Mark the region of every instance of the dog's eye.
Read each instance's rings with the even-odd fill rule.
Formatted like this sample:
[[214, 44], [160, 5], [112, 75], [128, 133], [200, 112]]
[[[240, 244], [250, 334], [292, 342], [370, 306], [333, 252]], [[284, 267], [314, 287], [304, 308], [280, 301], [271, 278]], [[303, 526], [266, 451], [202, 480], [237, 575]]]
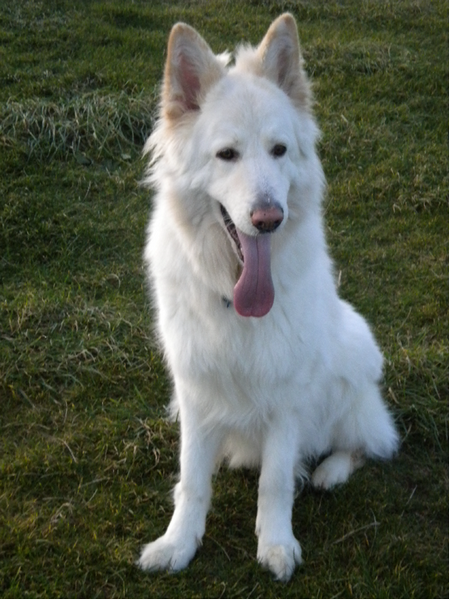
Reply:
[[216, 157], [226, 161], [231, 161], [235, 160], [239, 157], [239, 153], [235, 150], [232, 148], [224, 148], [224, 149], [218, 152], [217, 151]]
[[287, 151], [287, 147], [283, 144], [276, 144], [272, 149], [271, 154], [275, 157], [279, 157], [283, 156], [286, 152]]

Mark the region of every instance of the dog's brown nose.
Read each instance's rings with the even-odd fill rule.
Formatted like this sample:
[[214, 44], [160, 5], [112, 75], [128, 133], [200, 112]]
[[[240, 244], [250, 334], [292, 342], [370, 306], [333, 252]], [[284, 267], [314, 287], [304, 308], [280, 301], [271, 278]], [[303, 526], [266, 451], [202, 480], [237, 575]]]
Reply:
[[283, 209], [277, 205], [273, 205], [267, 207], [254, 209], [251, 213], [251, 221], [254, 227], [255, 227], [262, 233], [269, 233], [276, 230], [283, 220], [284, 214]]

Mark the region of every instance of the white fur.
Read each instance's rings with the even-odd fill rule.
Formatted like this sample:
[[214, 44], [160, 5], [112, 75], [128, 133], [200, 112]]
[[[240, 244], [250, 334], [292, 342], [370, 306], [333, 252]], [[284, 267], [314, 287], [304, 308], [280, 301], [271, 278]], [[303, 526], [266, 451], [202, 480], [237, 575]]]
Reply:
[[[283, 15], [274, 23], [258, 49], [243, 48], [238, 52], [235, 65], [227, 69], [223, 58], [217, 61], [199, 35], [184, 24], [175, 26], [170, 43], [162, 115], [147, 147], [154, 155], [149, 181], [157, 189], [145, 255], [158, 312], [158, 330], [175, 386], [174, 410], [179, 412], [181, 428], [181, 476], [175, 490], [175, 511], [165, 535], [144, 547], [139, 563], [145, 570], [186, 568], [202, 539], [211, 495], [211, 476], [218, 463], [226, 458], [231, 466], [254, 465], [261, 469], [257, 512], [258, 560], [285, 582], [301, 559], [301, 547], [293, 535], [291, 519], [296, 474], [303, 472], [306, 459], [331, 453], [311, 477], [314, 485], [325, 488], [344, 482], [365, 456], [389, 458], [397, 448], [397, 433], [377, 387], [382, 374], [382, 356], [364, 319], [338, 297], [323, 232], [321, 204], [325, 181], [315, 147], [318, 131], [308, 104], [309, 91], [290, 15]], [[283, 224], [271, 235], [271, 254], [275, 299], [272, 309], [262, 318], [239, 316], [231, 304], [240, 263], [223, 223], [218, 202], [225, 207], [238, 228], [249, 235], [256, 235], [249, 216], [253, 202], [263, 194], [275, 199], [284, 210]], [[216, 152], [232, 146], [240, 154], [237, 161], [218, 160]], [[275, 159], [270, 148], [281, 143], [288, 147], [285, 155]], [[183, 91], [188, 85], [196, 89], [200, 107], [193, 106], [191, 90]], [[298, 91], [291, 92], [293, 79]]]

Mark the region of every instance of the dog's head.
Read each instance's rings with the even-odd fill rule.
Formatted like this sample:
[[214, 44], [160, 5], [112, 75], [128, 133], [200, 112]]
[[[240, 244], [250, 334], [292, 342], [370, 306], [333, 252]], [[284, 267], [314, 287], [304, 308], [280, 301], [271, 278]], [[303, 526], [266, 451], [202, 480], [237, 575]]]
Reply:
[[[170, 138], [172, 160], [179, 177], [188, 179], [190, 189], [207, 195], [216, 218], [228, 235], [229, 241], [242, 268], [240, 276], [234, 290], [234, 304], [238, 313], [245, 316], [264, 316], [272, 307], [274, 296], [270, 265], [272, 234], [279, 235], [291, 217], [307, 209], [311, 180], [311, 170], [318, 169], [315, 148], [317, 129], [311, 114], [311, 97], [309, 83], [304, 72], [295, 19], [289, 14], [284, 14], [273, 23], [257, 48], [243, 46], [238, 49], [234, 66], [228, 67], [229, 54], [215, 56], [205, 41], [194, 29], [182, 23], [176, 24], [170, 34], [163, 86], [160, 123], [166, 139]], [[158, 150], [158, 142], [150, 141], [149, 149]], [[166, 155], [166, 151], [160, 148], [158, 153]]]

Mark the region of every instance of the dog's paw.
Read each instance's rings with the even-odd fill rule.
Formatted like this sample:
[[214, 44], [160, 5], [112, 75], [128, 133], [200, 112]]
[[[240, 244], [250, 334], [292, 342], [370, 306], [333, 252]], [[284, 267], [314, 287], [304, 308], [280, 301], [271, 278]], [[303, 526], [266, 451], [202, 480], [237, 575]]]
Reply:
[[152, 571], [163, 570], [174, 572], [184, 569], [189, 563], [194, 556], [198, 545], [197, 542], [190, 543], [176, 543], [165, 536], [162, 536], [155, 541], [146, 545], [143, 549], [137, 565], [144, 570]]
[[279, 581], [286, 582], [290, 579], [297, 564], [302, 563], [300, 543], [293, 537], [291, 544], [281, 545], [269, 545], [258, 548], [258, 560], [263, 566], [271, 571]]
[[348, 479], [352, 472], [364, 463], [364, 459], [362, 453], [352, 452], [338, 451], [327, 457], [315, 470], [311, 478], [313, 486], [317, 488], [330, 489], [336, 485], [344, 483]]

